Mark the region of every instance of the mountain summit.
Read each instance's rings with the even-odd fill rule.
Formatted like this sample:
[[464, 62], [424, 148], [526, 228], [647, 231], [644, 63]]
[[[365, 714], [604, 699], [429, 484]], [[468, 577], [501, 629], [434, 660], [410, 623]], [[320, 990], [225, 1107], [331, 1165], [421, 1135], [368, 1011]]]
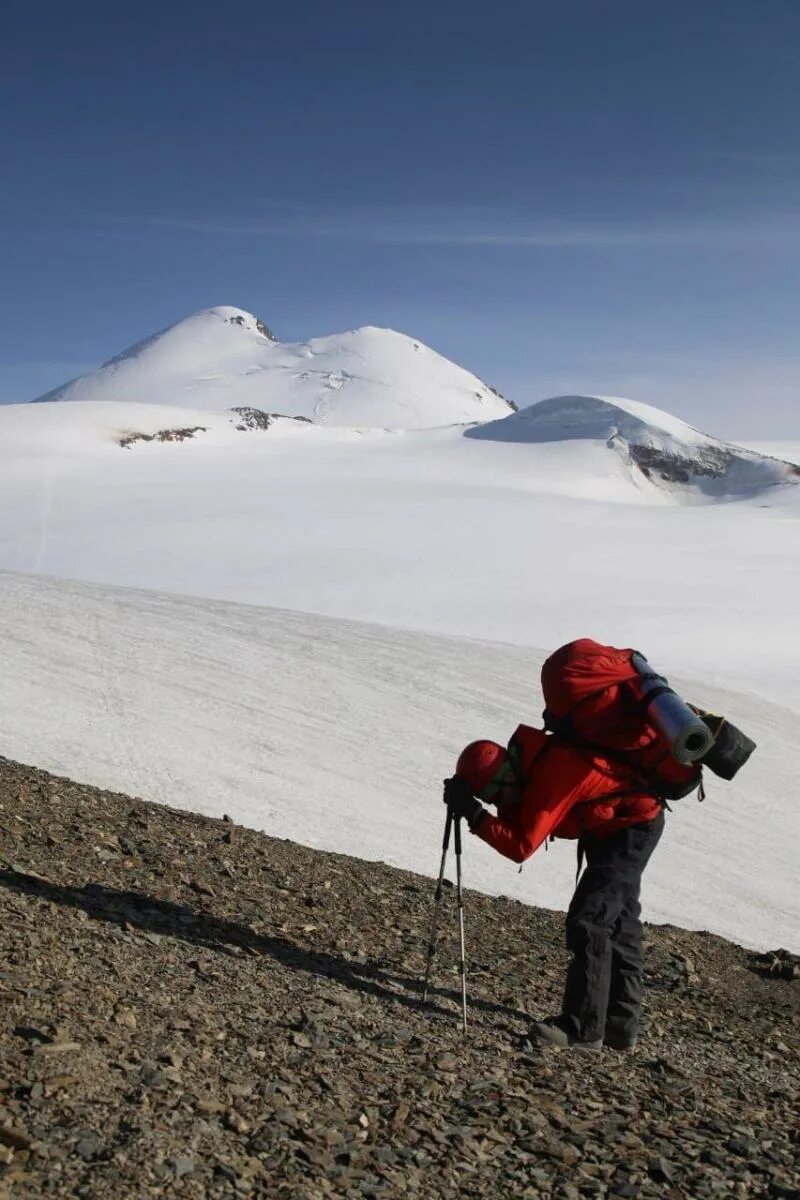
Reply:
[[610, 396], [566, 395], [543, 400], [509, 416], [467, 431], [465, 435], [483, 440], [534, 444], [579, 441], [603, 444], [625, 464], [636, 482], [669, 490], [690, 486], [709, 496], [741, 495], [757, 492], [772, 485], [800, 481], [800, 469], [794, 464], [771, 458], [706, 435], [672, 414], [640, 402]]
[[221, 305], [200, 312], [127, 349], [96, 370], [43, 395], [34, 402], [73, 400], [142, 402], [210, 411], [247, 407], [305, 417], [320, 424], [412, 429], [491, 420], [511, 414], [513, 407], [473, 375], [415, 339], [391, 330], [369, 326], [300, 343], [280, 343], [265, 324], [245, 310]]

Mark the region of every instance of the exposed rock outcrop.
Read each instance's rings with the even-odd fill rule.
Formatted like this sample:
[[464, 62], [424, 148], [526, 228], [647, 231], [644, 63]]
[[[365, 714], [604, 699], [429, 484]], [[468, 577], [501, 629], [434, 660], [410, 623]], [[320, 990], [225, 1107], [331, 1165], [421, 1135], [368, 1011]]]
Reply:
[[123, 448], [129, 448], [137, 442], [180, 442], [192, 438], [199, 432], [207, 432], [207, 426], [194, 426], [182, 428], [160, 430], [152, 434], [148, 434], [140, 432], [131, 432], [119, 439], [119, 445]]

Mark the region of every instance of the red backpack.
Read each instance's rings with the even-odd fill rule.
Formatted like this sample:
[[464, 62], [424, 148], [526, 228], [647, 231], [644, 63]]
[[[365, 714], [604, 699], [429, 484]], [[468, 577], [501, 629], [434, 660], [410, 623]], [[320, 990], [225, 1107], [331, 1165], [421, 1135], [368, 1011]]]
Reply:
[[[674, 759], [671, 743], [648, 718], [648, 709], [653, 697], [652, 685], [646, 698], [642, 674], [634, 664], [635, 650], [603, 646], [585, 637], [561, 647], [548, 658], [541, 669], [542, 688], [546, 705], [543, 715], [545, 727], [561, 739], [604, 755], [622, 764], [652, 792], [664, 800], [680, 799], [702, 785], [702, 766], [699, 762], [686, 765]], [[663, 679], [663, 691], [672, 691]]]

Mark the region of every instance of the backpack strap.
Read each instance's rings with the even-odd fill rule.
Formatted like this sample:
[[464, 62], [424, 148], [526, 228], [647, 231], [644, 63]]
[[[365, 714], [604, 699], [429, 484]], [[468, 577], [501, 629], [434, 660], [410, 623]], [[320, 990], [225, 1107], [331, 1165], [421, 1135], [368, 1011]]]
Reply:
[[[543, 713], [543, 724], [555, 737], [575, 748], [587, 751], [593, 756], [599, 756], [623, 767], [645, 792], [653, 795], [664, 804], [669, 800], [675, 800], [684, 798], [699, 787], [702, 793], [698, 799], [703, 799], [705, 794], [702, 784], [702, 769], [698, 773], [697, 779], [671, 788], [657, 778], [644, 771], [641, 766], [632, 762], [632, 757], [638, 752], [613, 749], [585, 738], [576, 731], [572, 715], [585, 701], [594, 698], [599, 692], [583, 698], [565, 717], [558, 717], [547, 707]], [[634, 794], [638, 789], [632, 788], [612, 793], [609, 798], [616, 798], [621, 795]], [[649, 693], [647, 704], [653, 697], [672, 690], [668, 687]], [[654, 773], [663, 761], [669, 757], [669, 751], [665, 750], [662, 756], [653, 766]]]

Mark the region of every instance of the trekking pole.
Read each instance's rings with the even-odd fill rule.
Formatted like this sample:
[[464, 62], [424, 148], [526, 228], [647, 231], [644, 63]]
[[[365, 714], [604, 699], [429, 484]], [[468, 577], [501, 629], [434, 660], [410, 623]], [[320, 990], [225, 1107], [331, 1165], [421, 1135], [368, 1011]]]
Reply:
[[462, 1027], [465, 1035], [467, 1031], [467, 1003], [466, 980], [465, 934], [464, 925], [464, 908], [461, 861], [461, 820], [457, 819], [455, 825], [455, 848], [457, 875], [457, 897], [460, 939], [460, 969], [462, 993]]
[[448, 805], [443, 839], [441, 863], [435, 895], [435, 900], [431, 923], [426, 965], [422, 996], [422, 1003], [427, 1001], [429, 982], [435, 948], [443, 887], [443, 879], [453, 820], [453, 814]]

